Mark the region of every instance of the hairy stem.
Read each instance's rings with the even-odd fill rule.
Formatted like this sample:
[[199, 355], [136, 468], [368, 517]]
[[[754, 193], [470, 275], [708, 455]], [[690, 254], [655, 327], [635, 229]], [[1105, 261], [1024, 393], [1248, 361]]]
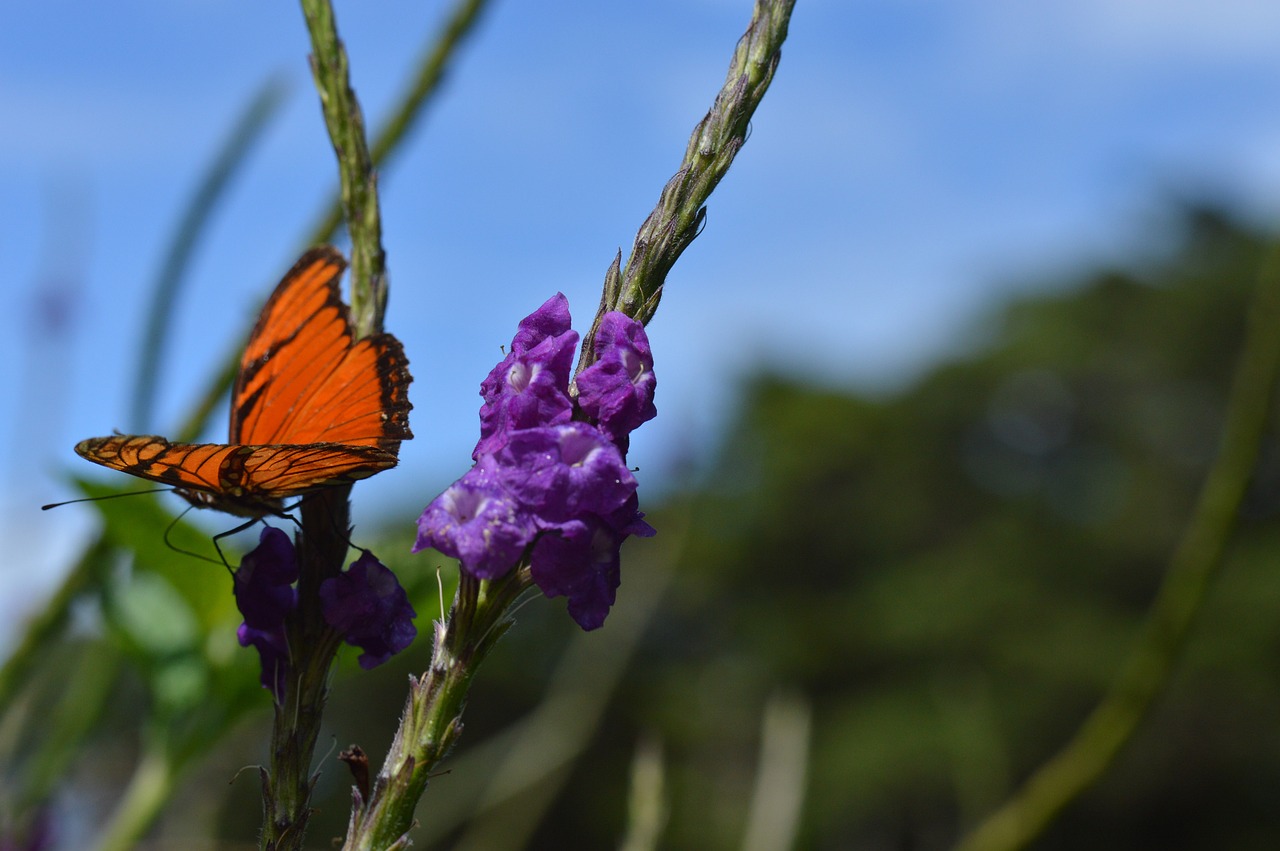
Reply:
[[708, 112], [694, 129], [680, 167], [661, 192], [657, 206], [642, 223], [624, 269], [620, 252], [606, 274], [602, 301], [589, 333], [584, 336], [578, 371], [594, 362], [594, 334], [606, 312], [617, 310], [647, 324], [656, 311], [667, 274], [687, 246], [696, 238], [705, 218], [704, 205], [733, 162], [746, 137], [749, 122], [769, 86], [778, 65], [795, 0], [756, 0], [751, 22], [736, 46], [725, 82]]
[[408, 847], [407, 834], [413, 824], [414, 811], [435, 766], [448, 754], [462, 732], [461, 718], [471, 681], [484, 658], [512, 623], [507, 613], [520, 594], [531, 585], [526, 566], [500, 579], [480, 582], [463, 572], [448, 618], [437, 625], [431, 663], [427, 671], [413, 682], [396, 737], [372, 788], [369, 801], [355, 800], [344, 851], [376, 851]]
[[366, 138], [362, 113], [350, 82], [348, 57], [338, 35], [332, 6], [329, 0], [300, 0], [312, 43], [311, 66], [327, 129], [337, 157], [342, 205], [351, 241], [351, 313], [358, 337], [381, 331], [386, 299], [385, 257], [381, 241], [381, 224], [375, 173]]

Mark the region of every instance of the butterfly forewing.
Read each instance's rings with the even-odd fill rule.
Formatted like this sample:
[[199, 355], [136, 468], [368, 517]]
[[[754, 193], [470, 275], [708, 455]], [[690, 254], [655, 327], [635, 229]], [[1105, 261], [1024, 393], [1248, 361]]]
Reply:
[[396, 455], [373, 447], [332, 444], [275, 445], [271, 446], [173, 443], [154, 435], [118, 435], [81, 441], [75, 448], [77, 453], [91, 461], [139, 477], [173, 486], [194, 503], [250, 517], [278, 511], [281, 500], [325, 487], [360, 479], [396, 465]]

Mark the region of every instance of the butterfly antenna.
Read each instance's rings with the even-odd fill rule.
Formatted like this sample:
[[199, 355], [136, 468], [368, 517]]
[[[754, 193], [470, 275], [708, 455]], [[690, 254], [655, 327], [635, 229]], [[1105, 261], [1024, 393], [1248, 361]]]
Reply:
[[157, 489], [110, 494], [101, 496], [80, 498], [47, 504], [41, 506], [41, 510], [46, 510], [70, 504], [86, 502], [99, 501], [121, 497], [133, 496], [149, 494], [172, 492], [173, 488], [161, 488]]

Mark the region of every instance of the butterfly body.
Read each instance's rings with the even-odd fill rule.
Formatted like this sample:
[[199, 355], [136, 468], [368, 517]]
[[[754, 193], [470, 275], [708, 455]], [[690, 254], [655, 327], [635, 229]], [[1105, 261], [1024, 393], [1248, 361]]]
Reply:
[[286, 275], [267, 302], [249, 338], [233, 390], [228, 444], [172, 442], [157, 435], [114, 435], [80, 441], [75, 452], [95, 463], [168, 485], [193, 504], [249, 518], [280, 513], [287, 498], [361, 479], [397, 465], [399, 442], [409, 438], [407, 386], [411, 380], [401, 343], [386, 332], [355, 340], [346, 305], [341, 300], [338, 283], [346, 262], [335, 248], [310, 249]]

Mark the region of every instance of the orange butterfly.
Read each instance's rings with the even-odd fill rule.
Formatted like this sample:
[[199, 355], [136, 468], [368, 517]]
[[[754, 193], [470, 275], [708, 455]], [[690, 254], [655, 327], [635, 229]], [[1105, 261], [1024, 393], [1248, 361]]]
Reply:
[[81, 441], [74, 450], [88, 460], [139, 477], [174, 486], [174, 491], [194, 505], [254, 518], [282, 512], [284, 499], [360, 479], [395, 466], [400, 442], [409, 438], [407, 387], [411, 380], [402, 346], [395, 337], [384, 332], [355, 341], [347, 306], [341, 300], [338, 282], [347, 263], [338, 250], [324, 245], [307, 251], [281, 281], [263, 309], [250, 336], [233, 390], [229, 444], [174, 443], [155, 435], [115, 435]]

